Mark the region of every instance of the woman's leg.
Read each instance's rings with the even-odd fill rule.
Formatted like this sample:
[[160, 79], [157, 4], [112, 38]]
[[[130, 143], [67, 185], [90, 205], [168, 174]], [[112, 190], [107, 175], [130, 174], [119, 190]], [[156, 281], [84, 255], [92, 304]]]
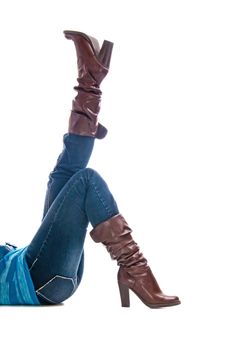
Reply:
[[[86, 168], [92, 153], [94, 145], [95, 140], [96, 139], [92, 137], [76, 135], [77, 134], [66, 133], [63, 138], [63, 150], [59, 156], [55, 167], [50, 174], [46, 192], [44, 208], [43, 217], [44, 218], [52, 204], [61, 190], [74, 174], [81, 170]], [[80, 281], [82, 278], [84, 267], [84, 249], [80, 259], [79, 267], [77, 271], [77, 279]], [[34, 245], [34, 258], [36, 257], [37, 251], [36, 247]], [[32, 257], [33, 259], [33, 253], [31, 250]]]
[[57, 196], [60, 191], [73, 175], [80, 170], [84, 169], [87, 165], [91, 156], [94, 146], [95, 138], [86, 136], [82, 136], [68, 133], [63, 136], [63, 149], [57, 160], [56, 166], [50, 174], [47, 189], [45, 200], [43, 216], [44, 217], [48, 211], [51, 205]]
[[97, 40], [83, 33], [71, 31], [64, 32], [66, 38], [73, 40], [76, 49], [78, 74], [78, 85], [73, 88], [78, 92], [72, 103], [72, 108], [69, 120], [68, 134], [64, 136], [64, 148], [58, 160], [56, 167], [50, 175], [44, 208], [44, 217], [52, 203], [61, 189], [75, 172], [86, 167], [92, 152], [95, 137], [102, 140], [105, 136], [108, 130], [98, 122], [98, 115], [100, 111], [101, 96], [102, 92], [100, 88], [101, 81], [108, 75], [113, 45], [110, 41], [104, 41], [101, 49]]
[[90, 221], [93, 227], [101, 223], [118, 214], [118, 210], [117, 205], [105, 182], [97, 172], [91, 169], [87, 168], [75, 173], [59, 193], [46, 215], [37, 233], [28, 247], [26, 257], [37, 295], [41, 303], [58, 303], [63, 301], [72, 295], [79, 285], [80, 280], [77, 276], [77, 272], [80, 266], [87, 227]]
[[[64, 136], [64, 149], [58, 159], [56, 166], [50, 175], [45, 201], [42, 224], [27, 250], [27, 260], [38, 295], [41, 301], [60, 302], [64, 300], [74, 292], [80, 281], [83, 271], [83, 246], [89, 219], [92, 223], [100, 221], [104, 216], [110, 217], [111, 213], [117, 212], [117, 207], [104, 182], [99, 176], [92, 171], [85, 169], [91, 155], [95, 138], [103, 138], [107, 131], [98, 121], [98, 114], [100, 110], [101, 91], [100, 84], [108, 72], [113, 44], [109, 42], [104, 42], [101, 51], [96, 39], [88, 38], [85, 34], [65, 31], [65, 36], [74, 41], [78, 60], [78, 81], [79, 85], [75, 88], [77, 95], [73, 101], [72, 109], [69, 121], [68, 134]], [[97, 178], [101, 180], [89, 183], [90, 178]], [[96, 209], [102, 206], [102, 210]]]

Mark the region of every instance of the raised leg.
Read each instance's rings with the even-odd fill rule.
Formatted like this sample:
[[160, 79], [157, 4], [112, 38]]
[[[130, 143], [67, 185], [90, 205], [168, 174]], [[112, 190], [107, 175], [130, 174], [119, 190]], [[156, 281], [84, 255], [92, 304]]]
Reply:
[[[44, 302], [59, 302], [67, 298], [77, 287], [82, 277], [84, 261], [84, 254], [83, 247], [85, 235], [89, 220], [94, 222], [99, 220], [99, 213], [91, 214], [91, 209], [87, 210], [92, 201], [88, 202], [87, 187], [83, 185], [87, 182], [89, 171], [84, 171], [87, 165], [93, 149], [95, 138], [103, 138], [107, 131], [98, 121], [98, 114], [100, 110], [101, 91], [100, 84], [108, 72], [113, 44], [105, 41], [101, 49], [98, 45], [97, 40], [79, 32], [65, 31], [65, 36], [74, 41], [76, 49], [78, 66], [78, 86], [74, 88], [78, 93], [73, 101], [71, 114], [69, 119], [68, 134], [64, 134], [64, 148], [58, 159], [54, 170], [50, 173], [45, 200], [42, 224], [27, 250], [27, 259], [33, 280], [37, 289], [38, 297]], [[111, 208], [109, 212], [117, 212], [116, 204], [112, 198]], [[95, 210], [96, 201], [103, 197], [98, 197], [97, 191], [92, 210]], [[78, 184], [84, 186], [77, 191]], [[85, 207], [85, 201], [90, 204]], [[101, 189], [107, 188], [106, 184]], [[53, 275], [57, 271], [58, 275]], [[103, 208], [105, 202], [102, 202]]]
[[[55, 167], [50, 174], [45, 199], [43, 215], [43, 219], [54, 201], [59, 193], [68, 181], [79, 171], [85, 169], [88, 163], [92, 153], [94, 145], [95, 139], [91, 137], [72, 134], [69, 133], [64, 135], [63, 140], [63, 150], [59, 156]], [[82, 253], [80, 258], [79, 267], [77, 270], [77, 280], [81, 281], [84, 267], [84, 249], [82, 249]], [[81, 254], [78, 251], [77, 254]]]
[[92, 152], [95, 138], [104, 138], [108, 130], [98, 122], [98, 115], [100, 111], [100, 105], [102, 92], [99, 86], [108, 73], [109, 69], [113, 45], [114, 44], [105, 40], [101, 48], [96, 39], [80, 32], [67, 30], [63, 32], [67, 38], [73, 40], [76, 50], [78, 74], [78, 85], [73, 88], [78, 92], [72, 103], [72, 108], [68, 124], [68, 134], [64, 135], [64, 146], [63, 151], [59, 157], [55, 168], [51, 173], [49, 179], [44, 208], [43, 217], [44, 217], [56, 197], [62, 188], [73, 175], [76, 172], [86, 167]]
[[63, 136], [63, 150], [59, 156], [56, 164], [52, 172], [50, 173], [49, 178], [45, 200], [44, 207], [43, 217], [46, 215], [51, 205], [61, 190], [64, 186], [71, 178], [74, 174], [83, 169], [86, 168], [92, 153], [95, 139], [91, 137], [77, 135], [68, 133]]

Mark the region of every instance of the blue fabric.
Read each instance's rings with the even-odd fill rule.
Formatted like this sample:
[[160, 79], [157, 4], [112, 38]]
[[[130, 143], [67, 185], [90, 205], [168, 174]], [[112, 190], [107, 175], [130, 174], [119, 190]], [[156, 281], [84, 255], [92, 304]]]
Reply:
[[30, 273], [34, 284], [38, 299], [41, 304], [55, 304], [60, 303], [69, 298], [77, 289], [82, 279], [84, 264], [84, 244], [89, 221], [93, 227], [119, 213], [117, 205], [106, 183], [100, 175], [94, 170], [86, 167], [90, 158], [94, 144], [94, 138], [71, 134], [65, 134], [63, 139], [64, 143], [63, 149], [52, 172], [50, 173], [45, 203], [44, 214], [43, 220], [37, 232], [28, 247], [26, 256], [26, 260], [30, 269]]
[[56, 304], [62, 302], [71, 296], [77, 289], [82, 279], [84, 264], [84, 242], [89, 221], [93, 227], [119, 213], [116, 203], [106, 183], [96, 171], [86, 167], [90, 158], [94, 144], [94, 138], [65, 133], [63, 150], [58, 159], [54, 170], [50, 173], [42, 223], [27, 249], [17, 249], [5, 256], [0, 263], [0, 304]]
[[23, 248], [15, 248], [5, 255], [0, 261], [0, 305], [38, 305], [40, 304], [37, 297], [25, 257], [27, 247]]

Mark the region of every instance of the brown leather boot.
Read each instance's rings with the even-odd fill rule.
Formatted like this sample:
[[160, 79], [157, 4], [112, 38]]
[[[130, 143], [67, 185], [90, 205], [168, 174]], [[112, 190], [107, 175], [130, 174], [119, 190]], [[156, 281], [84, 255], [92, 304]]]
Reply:
[[129, 292], [130, 288], [141, 300], [146, 305], [151, 308], [156, 308], [168, 306], [172, 306], [180, 304], [179, 298], [175, 296], [167, 296], [163, 294], [152, 272], [138, 246], [133, 239], [131, 235], [132, 231], [121, 214], [119, 214], [96, 226], [90, 233], [91, 236], [95, 242], [102, 242], [106, 247], [111, 256], [112, 259], [116, 259], [118, 264], [120, 267], [118, 273], [118, 283], [120, 292], [122, 307], [130, 307]]
[[100, 50], [98, 40], [80, 32], [66, 30], [64, 33], [66, 38], [74, 41], [77, 56], [78, 74], [78, 80], [79, 85], [74, 88], [78, 93], [73, 101], [71, 114], [69, 122], [69, 132], [72, 133], [81, 135], [94, 137], [100, 139], [104, 138], [108, 130], [98, 122], [98, 115], [100, 108], [101, 95], [100, 84], [107, 74], [109, 69], [113, 45], [113, 43], [105, 40]]

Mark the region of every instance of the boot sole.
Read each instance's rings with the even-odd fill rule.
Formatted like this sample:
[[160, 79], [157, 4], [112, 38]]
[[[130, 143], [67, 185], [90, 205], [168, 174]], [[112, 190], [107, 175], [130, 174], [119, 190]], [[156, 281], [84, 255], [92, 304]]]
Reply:
[[134, 290], [123, 284], [119, 283], [118, 282], [119, 288], [119, 290], [121, 299], [121, 303], [122, 307], [130, 307], [130, 300], [129, 291], [132, 291], [144, 304], [150, 308], [161, 308], [165, 307], [174, 306], [181, 304], [180, 300], [177, 300], [166, 304], [162, 303], [158, 304], [150, 304], [143, 300], [139, 294]]
[[180, 300], [176, 301], [172, 303], [166, 304], [149, 304], [144, 301], [134, 290], [130, 289], [144, 304], [150, 308], [161, 308], [165, 307], [174, 306], [181, 304]]

